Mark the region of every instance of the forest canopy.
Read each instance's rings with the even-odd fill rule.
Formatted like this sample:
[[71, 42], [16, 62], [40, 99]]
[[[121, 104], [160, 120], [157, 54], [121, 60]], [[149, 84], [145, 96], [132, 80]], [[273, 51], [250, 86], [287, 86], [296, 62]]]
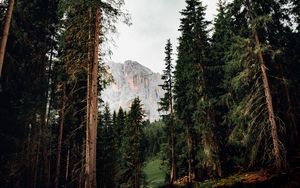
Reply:
[[33, 1], [19, 0], [0, 0], [0, 31], [1, 37], [0, 60], [0, 187], [34, 187], [84, 187], [88, 188], [105, 187], [148, 187], [145, 167], [148, 162], [154, 159], [161, 162], [161, 171], [165, 170], [163, 185], [168, 186], [194, 185], [205, 180], [225, 178], [237, 174], [250, 172], [265, 171], [271, 175], [284, 177], [283, 182], [275, 186], [300, 186], [299, 172], [300, 162], [300, 53], [300, 0], [218, 0], [217, 13], [213, 21], [206, 20], [206, 7], [201, 0], [186, 0], [181, 12], [178, 43], [167, 39], [165, 49], [161, 49], [165, 56], [160, 88], [165, 92], [159, 99], [160, 120], [153, 122], [148, 121], [140, 97], [132, 98], [129, 109], [112, 110], [109, 103], [104, 103], [102, 94], [106, 87], [113, 83], [114, 79], [108, 68], [107, 64], [111, 51], [108, 46], [113, 43], [111, 35], [117, 31], [119, 21], [130, 24], [129, 16], [123, 9], [126, 0], [37, 0]]

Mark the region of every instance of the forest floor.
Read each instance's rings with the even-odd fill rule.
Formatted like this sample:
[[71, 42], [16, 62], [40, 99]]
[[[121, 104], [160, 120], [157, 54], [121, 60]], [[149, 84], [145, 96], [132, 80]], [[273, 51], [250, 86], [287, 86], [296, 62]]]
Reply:
[[258, 188], [256, 187], [263, 188], [267, 188], [271, 187], [280, 188], [296, 188], [300, 187], [300, 184], [299, 177], [294, 174], [275, 174], [271, 171], [267, 170], [262, 170], [260, 171], [243, 173], [230, 176], [226, 178], [220, 179], [213, 179], [207, 180], [203, 182], [197, 182], [192, 185], [189, 186], [183, 183], [184, 184], [178, 184], [177, 188], [178, 187], [185, 187], [208, 188], [212, 188], [227, 187], [240, 188], [238, 187], [247, 188]]
[[153, 159], [148, 159], [143, 168], [143, 173], [145, 176], [145, 180], [146, 186], [144, 187], [151, 188], [155, 188], [162, 187], [165, 183], [165, 179], [166, 173], [162, 168], [162, 162], [160, 159], [152, 158]]
[[[177, 183], [176, 187], [214, 188], [228, 187], [239, 188], [274, 188], [300, 188], [300, 151], [298, 156], [297, 154], [293, 159], [289, 170], [285, 173], [278, 173], [274, 170], [268, 169], [263, 169], [258, 171], [244, 172], [238, 173], [224, 178], [216, 179], [209, 179], [202, 182], [194, 182], [190, 185], [187, 185], [187, 177], [183, 177], [176, 181]], [[143, 167], [143, 173], [145, 177], [145, 182], [143, 187], [150, 188], [169, 188], [174, 186], [165, 185], [166, 171], [162, 165], [162, 161], [158, 157], [154, 157], [147, 160]]]

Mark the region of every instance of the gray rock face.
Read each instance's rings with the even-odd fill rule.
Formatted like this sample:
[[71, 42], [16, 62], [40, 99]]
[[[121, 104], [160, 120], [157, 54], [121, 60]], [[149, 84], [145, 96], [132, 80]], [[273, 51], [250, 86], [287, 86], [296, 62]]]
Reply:
[[132, 102], [135, 97], [139, 97], [143, 105], [143, 107], [148, 119], [152, 122], [159, 119], [158, 107], [158, 103], [164, 92], [159, 85], [163, 84], [162, 83], [161, 76], [159, 73], [154, 73], [149, 69], [145, 67], [137, 62], [131, 61], [127, 61], [123, 64], [110, 62], [108, 65], [112, 74], [114, 78], [114, 82], [104, 90], [103, 94], [103, 98], [104, 102], [108, 102], [112, 110], [117, 110], [121, 107], [126, 110], [128, 110]]

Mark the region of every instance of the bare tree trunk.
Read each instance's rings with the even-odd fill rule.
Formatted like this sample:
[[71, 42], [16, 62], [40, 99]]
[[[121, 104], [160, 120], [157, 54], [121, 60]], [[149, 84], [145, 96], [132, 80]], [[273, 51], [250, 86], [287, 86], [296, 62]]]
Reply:
[[37, 150], [35, 154], [36, 155], [35, 162], [35, 166], [34, 164], [35, 169], [33, 179], [33, 188], [36, 188], [39, 182], [39, 174], [40, 176], [39, 172], [40, 154], [41, 144], [42, 130], [41, 123], [37, 120], [35, 121], [39, 123], [36, 123], [36, 125], [38, 130], [37, 137]]
[[95, 29], [93, 50], [93, 62], [90, 67], [88, 75], [91, 72], [90, 83], [91, 88], [88, 89], [88, 94], [87, 103], [89, 107], [87, 125], [87, 146], [86, 153], [87, 151], [86, 158], [86, 177], [85, 188], [96, 188], [97, 183], [96, 182], [96, 143], [97, 131], [98, 109], [98, 98], [97, 100], [98, 94], [98, 55], [99, 47], [100, 39], [99, 41], [100, 27], [100, 9], [97, 7], [95, 17]]
[[44, 160], [43, 175], [43, 187], [47, 188], [50, 187], [51, 171], [51, 144], [51, 130], [49, 127], [49, 123], [51, 104], [52, 100], [51, 95], [52, 90], [51, 86], [52, 80], [52, 73], [53, 53], [54, 48], [53, 44], [52, 37], [51, 35], [50, 48], [50, 55], [48, 67], [47, 84], [47, 88], [45, 94], [45, 114], [43, 120], [44, 126], [43, 130], [44, 134], [43, 145], [43, 156]]
[[[278, 131], [276, 123], [274, 110], [273, 105], [272, 97], [270, 89], [268, 77], [265, 62], [262, 51], [260, 50], [259, 49], [257, 56], [258, 54], [258, 58], [260, 65], [262, 76], [264, 90], [265, 96], [268, 112], [269, 121], [271, 128], [271, 133], [273, 145], [273, 150], [275, 158], [275, 167], [279, 170], [284, 168], [285, 167], [284, 162], [282, 156], [283, 155], [282, 151], [280, 147], [280, 142], [278, 136]], [[260, 48], [261, 46], [259, 36], [257, 31], [256, 26], [252, 26], [252, 32], [254, 36], [255, 40], [256, 48]], [[248, 7], [249, 15], [252, 21], [254, 21], [253, 9], [252, 5], [252, 1], [248, 0], [246, 2]]]
[[63, 92], [62, 107], [60, 113], [60, 121], [59, 126], [58, 139], [57, 144], [56, 165], [55, 182], [55, 188], [58, 188], [59, 184], [60, 172], [61, 156], [62, 140], [64, 124], [65, 119], [66, 103], [67, 99], [66, 94], [66, 86], [64, 82], [63, 85]]
[[271, 130], [273, 145], [274, 152], [275, 158], [275, 165], [277, 169], [282, 169], [283, 167], [283, 163], [281, 155], [282, 152], [279, 145], [278, 131], [277, 128], [273, 106], [272, 98], [269, 85], [268, 77], [266, 72], [266, 68], [263, 57], [261, 52], [259, 52], [259, 57], [261, 65], [260, 66], [261, 68], [263, 81], [264, 89], [266, 100], [268, 110], [270, 126], [271, 126]]
[[65, 182], [65, 188], [67, 188], [68, 184], [69, 169], [70, 154], [70, 147], [68, 147], [67, 156], [66, 163], [66, 167]]
[[[282, 152], [279, 143], [278, 132], [275, 117], [271, 93], [267, 74], [266, 69], [265, 63], [263, 55], [261, 51], [259, 51], [258, 54], [259, 61], [262, 74], [263, 84], [266, 100], [268, 110], [270, 126], [271, 126], [271, 132], [273, 144], [273, 148], [275, 157], [275, 165], [277, 169], [282, 169], [284, 166], [282, 156]], [[254, 28], [253, 30], [255, 38], [256, 43], [256, 47], [259, 48], [260, 46], [260, 42], [258, 34], [256, 29]]]
[[[85, 185], [85, 162], [87, 161], [83, 160], [81, 160], [81, 167], [79, 181], [79, 187], [84, 187]], [[85, 157], [86, 149], [84, 148], [86, 148], [84, 144], [82, 146], [82, 151], [81, 153], [82, 159]], [[72, 179], [73, 179], [75, 175], [74, 174], [74, 165], [72, 165], [71, 178]]]
[[187, 128], [187, 138], [188, 154], [188, 182], [190, 183], [192, 180], [192, 159], [191, 155], [192, 149], [192, 139], [190, 134], [189, 125]]
[[3, 33], [1, 42], [0, 51], [0, 77], [1, 79], [3, 65], [5, 52], [7, 42], [9, 31], [11, 21], [12, 17], [13, 10], [14, 4], [14, 0], [9, 0], [9, 4], [5, 21]]
[[[210, 149], [213, 154], [218, 156], [218, 159], [213, 160], [214, 165], [213, 163], [214, 168], [213, 171], [214, 175], [216, 175], [220, 177], [222, 176], [221, 162], [219, 158], [220, 153], [219, 148], [219, 147], [216, 140], [214, 136], [213, 130], [214, 128], [217, 124], [215, 117], [215, 114], [211, 104], [209, 104], [208, 111], [208, 121], [213, 123], [214, 127], [210, 127], [210, 129], [206, 135], [209, 140], [210, 140], [209, 142], [211, 146], [210, 145]], [[208, 96], [206, 96], [206, 100], [209, 101]], [[213, 157], [212, 155], [211, 157]]]
[[[90, 112], [90, 91], [92, 86], [91, 85], [91, 79], [92, 75], [91, 74], [91, 70], [92, 48], [92, 40], [91, 42], [92, 34], [92, 28], [90, 22], [89, 23], [89, 27], [88, 46], [88, 54], [87, 73], [87, 103], [86, 124], [86, 128], [85, 151], [86, 152], [85, 157], [86, 162], [85, 167], [85, 174], [84, 179], [85, 187], [88, 187], [88, 185], [90, 181], [90, 168], [89, 164], [90, 159], [90, 155], [89, 151], [90, 151], [89, 147], [89, 142], [90, 138], [89, 134], [89, 130]], [[92, 21], [92, 11], [90, 7], [89, 12], [89, 17]]]
[[169, 97], [170, 105], [170, 120], [171, 138], [171, 167], [170, 180], [170, 184], [174, 184], [174, 183], [176, 180], [176, 158], [175, 149], [176, 145], [175, 136], [174, 117], [173, 102], [173, 97], [172, 90], [173, 86], [172, 77], [171, 71], [169, 74], [170, 82], [169, 80], [170, 98]]
[[170, 181], [171, 185], [172, 183], [173, 185], [176, 180], [176, 163], [175, 146], [175, 132], [174, 128], [173, 111], [173, 107], [171, 107], [171, 123], [170, 121], [171, 125], [171, 166]]
[[135, 177], [135, 179], [134, 188], [139, 188], [140, 186], [140, 177], [141, 165], [139, 159], [136, 161]]

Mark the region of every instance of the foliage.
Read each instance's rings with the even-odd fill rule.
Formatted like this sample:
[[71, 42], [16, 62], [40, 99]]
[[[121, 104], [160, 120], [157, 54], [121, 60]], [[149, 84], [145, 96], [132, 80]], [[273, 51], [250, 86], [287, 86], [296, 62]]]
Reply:
[[122, 157], [123, 162], [121, 167], [122, 169], [122, 178], [121, 183], [122, 181], [121, 187], [139, 187], [141, 182], [142, 176], [141, 172], [144, 159], [143, 150], [143, 144], [142, 140], [144, 136], [143, 133], [143, 121], [144, 113], [142, 109], [142, 104], [139, 98], [135, 98], [131, 106], [126, 118], [125, 127], [123, 133], [123, 137], [121, 149]]
[[162, 161], [158, 159], [154, 158], [150, 159], [146, 161], [144, 166], [143, 168], [143, 172], [145, 175], [146, 186], [149, 187], [162, 187], [165, 183], [166, 169], [163, 169], [162, 165]]

